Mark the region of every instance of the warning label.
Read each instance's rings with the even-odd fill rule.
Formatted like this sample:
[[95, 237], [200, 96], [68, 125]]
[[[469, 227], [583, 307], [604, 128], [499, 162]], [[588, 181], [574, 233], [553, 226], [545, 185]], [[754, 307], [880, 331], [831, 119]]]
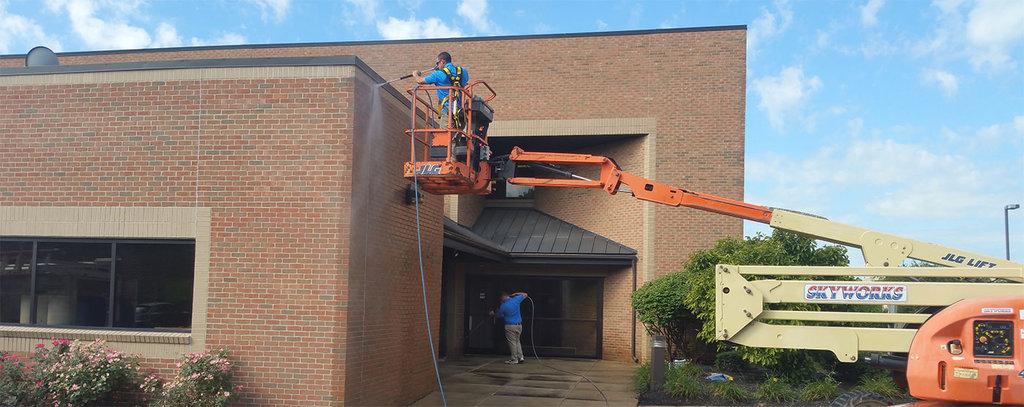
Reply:
[[844, 301], [867, 302], [905, 302], [907, 294], [906, 285], [882, 284], [805, 284], [805, 299], [813, 301]]
[[1012, 308], [982, 308], [982, 314], [1013, 314], [1015, 309]]

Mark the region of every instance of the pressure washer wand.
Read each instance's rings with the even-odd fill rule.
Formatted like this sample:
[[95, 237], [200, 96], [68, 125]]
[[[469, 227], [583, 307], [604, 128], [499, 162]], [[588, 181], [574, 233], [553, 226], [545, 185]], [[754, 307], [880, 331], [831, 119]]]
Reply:
[[[409, 74], [396, 79], [391, 80], [384, 83], [381, 86], [389, 84], [395, 82], [411, 78], [414, 76], [411, 74]], [[438, 69], [436, 68], [431, 68], [431, 69], [424, 71], [420, 72], [423, 73], [428, 73]]]

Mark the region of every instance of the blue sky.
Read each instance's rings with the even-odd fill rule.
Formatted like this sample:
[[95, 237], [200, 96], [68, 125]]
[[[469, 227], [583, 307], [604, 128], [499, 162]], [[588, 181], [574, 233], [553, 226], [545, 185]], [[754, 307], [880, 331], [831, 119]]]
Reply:
[[[226, 1], [0, 0], [0, 54], [21, 54], [39, 43], [61, 51], [76, 51], [198, 45], [333, 41], [579, 32], [744, 24], [748, 26], [746, 198], [750, 202], [811, 212], [853, 224], [1003, 257], [1003, 205], [1024, 202], [1024, 0], [887, 1], [883, 0], [783, 2], [573, 1], [562, 2], [465, 0], [448, 2], [355, 0], [317, 1], [266, 0]], [[1024, 208], [1011, 213], [1011, 243], [1015, 261], [1024, 259]], [[747, 234], [768, 230], [758, 225], [747, 224]]]

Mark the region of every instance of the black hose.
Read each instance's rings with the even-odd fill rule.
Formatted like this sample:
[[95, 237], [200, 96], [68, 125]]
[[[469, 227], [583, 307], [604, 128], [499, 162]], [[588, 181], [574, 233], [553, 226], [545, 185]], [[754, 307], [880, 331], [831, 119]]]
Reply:
[[583, 378], [587, 381], [601, 394], [606, 406], [610, 405], [606, 395], [595, 382], [585, 375], [582, 374], [564, 370], [542, 363], [537, 353], [534, 338], [534, 333], [536, 329], [535, 320], [535, 308], [534, 301], [528, 296], [525, 298], [530, 301], [531, 311], [531, 345], [535, 358], [539, 364], [554, 370]]

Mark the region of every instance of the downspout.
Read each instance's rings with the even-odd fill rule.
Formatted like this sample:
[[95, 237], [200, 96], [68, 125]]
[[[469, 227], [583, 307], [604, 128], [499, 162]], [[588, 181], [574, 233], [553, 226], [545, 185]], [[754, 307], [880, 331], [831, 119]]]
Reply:
[[[631, 339], [631, 348], [632, 358], [634, 363], [640, 363], [637, 354], [636, 328], [637, 318], [636, 311], [632, 304], [632, 295], [631, 293], [630, 302], [630, 306], [632, 310]], [[632, 261], [632, 275], [633, 279], [632, 284], [632, 293], [635, 293], [637, 288], [637, 260], [635, 257]]]

